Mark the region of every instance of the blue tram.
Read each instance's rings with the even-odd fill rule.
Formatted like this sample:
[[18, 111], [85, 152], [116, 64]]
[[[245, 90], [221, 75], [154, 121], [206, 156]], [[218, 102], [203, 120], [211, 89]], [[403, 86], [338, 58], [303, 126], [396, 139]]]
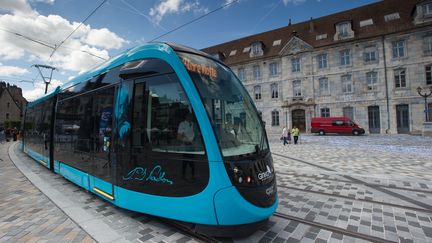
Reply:
[[122, 208], [194, 224], [197, 231], [218, 236], [232, 236], [249, 234], [268, 219], [277, 207], [276, 179], [271, 155], [263, 124], [249, 95], [232, 71], [225, 65], [208, 54], [173, 43], [150, 43], [129, 50], [115, 57], [96, 68], [77, 77], [51, 93], [29, 104], [24, 116], [23, 151], [54, 172]]

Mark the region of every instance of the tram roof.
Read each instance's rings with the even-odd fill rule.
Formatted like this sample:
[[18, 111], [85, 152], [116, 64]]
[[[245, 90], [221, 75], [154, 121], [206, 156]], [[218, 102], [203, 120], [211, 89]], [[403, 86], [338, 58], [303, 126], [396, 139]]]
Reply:
[[177, 51], [183, 51], [198, 54], [215, 60], [216, 61], [221, 62], [215, 59], [207, 53], [185, 46], [176, 43], [168, 42], [151, 42], [129, 49], [106, 61], [98, 66], [79, 75], [75, 77], [63, 85], [59, 86], [52, 92], [37, 99], [33, 101], [28, 103], [27, 107], [29, 108], [44, 101], [45, 100], [50, 98], [57, 94], [61, 91], [72, 86], [86, 81], [92, 78], [108, 71], [129, 61], [135, 60], [139, 55], [139, 53], [145, 50], [147, 51], [152, 50], [159, 50], [164, 47], [168, 46]]

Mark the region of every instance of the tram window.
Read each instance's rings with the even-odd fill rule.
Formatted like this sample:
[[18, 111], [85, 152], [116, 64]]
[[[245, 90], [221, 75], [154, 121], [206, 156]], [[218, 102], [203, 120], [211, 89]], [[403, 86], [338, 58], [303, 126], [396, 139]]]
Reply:
[[141, 146], [149, 146], [153, 151], [160, 152], [182, 153], [191, 154], [204, 154], [204, 148], [199, 127], [185, 94], [177, 78], [174, 74], [170, 74], [144, 79], [146, 82], [137, 83], [135, 87], [133, 121], [133, 133], [132, 144], [135, 148]]
[[93, 128], [92, 97], [92, 94], [89, 94], [72, 98], [58, 103], [57, 109], [55, 133], [55, 159], [70, 165], [81, 170], [88, 171], [88, 163], [92, 158], [92, 140], [91, 140]]
[[53, 100], [51, 98], [40, 103], [31, 108], [27, 112], [25, 126], [25, 143], [27, 147], [40, 154], [46, 157], [50, 156], [49, 155], [50, 131], [51, 118], [52, 104]]

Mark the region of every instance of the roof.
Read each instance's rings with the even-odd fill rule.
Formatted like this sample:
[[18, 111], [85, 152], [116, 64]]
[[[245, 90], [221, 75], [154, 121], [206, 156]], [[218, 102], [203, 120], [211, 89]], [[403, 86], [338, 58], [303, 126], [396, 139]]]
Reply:
[[[259, 58], [277, 56], [282, 49], [290, 40], [294, 36], [296, 36], [310, 45], [315, 48], [362, 39], [374, 37], [408, 30], [416, 28], [412, 20], [412, 13], [416, 4], [422, 2], [419, 0], [386, 0], [322, 17], [261, 33], [202, 49], [201, 50], [210, 54], [223, 53], [225, 57], [224, 62], [229, 65], [253, 60]], [[352, 25], [352, 29], [355, 33], [354, 38], [344, 40], [334, 41], [333, 38], [336, 32], [335, 25], [345, 21], [350, 21]], [[265, 47], [263, 56], [251, 58], [248, 52], [243, 52], [243, 49], [258, 41], [262, 42]], [[395, 13], [399, 13], [400, 19], [385, 22], [384, 16]], [[373, 25], [360, 27], [360, 21], [373, 19]], [[319, 40], [315, 37], [322, 34], [327, 34], [327, 38]], [[281, 44], [273, 47], [273, 42], [281, 39]], [[230, 52], [237, 49], [236, 55], [229, 56]]]

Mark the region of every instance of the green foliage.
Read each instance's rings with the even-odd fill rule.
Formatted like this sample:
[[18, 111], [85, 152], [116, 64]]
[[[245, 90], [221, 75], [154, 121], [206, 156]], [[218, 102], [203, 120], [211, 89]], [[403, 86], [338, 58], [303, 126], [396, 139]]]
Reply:
[[21, 128], [21, 122], [19, 121], [6, 121], [3, 123], [3, 127], [6, 129], [11, 128], [11, 129], [13, 128], [17, 128], [19, 131]]

